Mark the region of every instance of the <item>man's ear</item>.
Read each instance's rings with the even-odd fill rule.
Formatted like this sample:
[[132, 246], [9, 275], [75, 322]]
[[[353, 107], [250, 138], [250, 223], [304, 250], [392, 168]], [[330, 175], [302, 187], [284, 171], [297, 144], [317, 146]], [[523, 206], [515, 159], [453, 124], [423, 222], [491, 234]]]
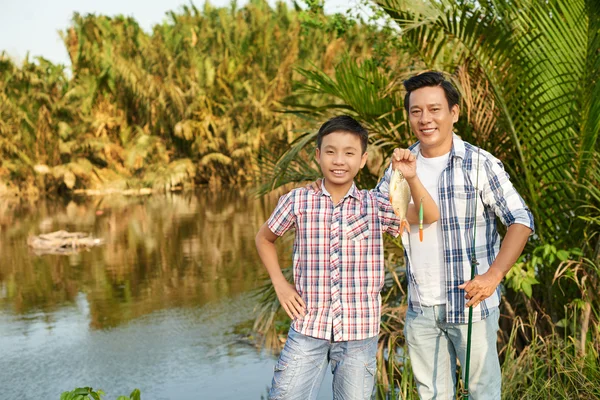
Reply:
[[458, 105], [454, 105], [451, 110], [453, 123], [454, 123], [458, 122], [460, 111], [460, 109]]

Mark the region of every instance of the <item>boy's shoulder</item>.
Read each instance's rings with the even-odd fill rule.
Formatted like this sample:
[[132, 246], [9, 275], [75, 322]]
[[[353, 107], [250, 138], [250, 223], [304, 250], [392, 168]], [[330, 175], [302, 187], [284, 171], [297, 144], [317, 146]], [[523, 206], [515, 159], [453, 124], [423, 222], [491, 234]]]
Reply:
[[292, 198], [303, 198], [315, 196], [322, 193], [319, 191], [317, 192], [312, 189], [311, 189], [304, 187], [298, 187], [300, 188], [295, 188], [291, 190], [283, 196], [288, 196]]

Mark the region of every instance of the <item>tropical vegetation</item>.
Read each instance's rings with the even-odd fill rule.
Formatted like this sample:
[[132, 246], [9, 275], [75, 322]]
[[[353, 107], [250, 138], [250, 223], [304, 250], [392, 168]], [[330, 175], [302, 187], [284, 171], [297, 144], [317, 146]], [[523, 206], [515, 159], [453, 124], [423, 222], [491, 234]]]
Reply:
[[[102, 390], [95, 390], [90, 387], [83, 387], [81, 388], [77, 388], [71, 391], [67, 392], [63, 392], [61, 395], [60, 400], [102, 400], [104, 393]], [[141, 400], [141, 394], [139, 389], [135, 389], [129, 396], [118, 396], [116, 400]]]
[[300, 128], [308, 128], [304, 120], [282, 112], [281, 102], [293, 95], [291, 82], [303, 80], [294, 68], [316, 66], [328, 72], [343, 54], [350, 54], [356, 59], [369, 59], [375, 41], [385, 41], [377, 29], [345, 22], [343, 17], [324, 19], [318, 24], [304, 23], [302, 11], [281, 2], [272, 7], [264, 0], [253, 0], [241, 8], [233, 1], [229, 7], [215, 8], [207, 2], [201, 10], [190, 4], [177, 12], [169, 12], [164, 22], [154, 26], [150, 33], [144, 31], [133, 18], [74, 14], [71, 25], [61, 34], [72, 64], [69, 69], [39, 57], [18, 65], [5, 54], [0, 57], [0, 192], [67, 194], [80, 190], [121, 191], [129, 189], [166, 190], [208, 183], [215, 187], [252, 182], [260, 173], [256, 163], [261, 149], [272, 151], [287, 147]]
[[[71, 60], [70, 69], [39, 58], [18, 65], [4, 54], [0, 59], [0, 192], [70, 194], [79, 190], [172, 190], [204, 183], [218, 189], [226, 185], [255, 185], [262, 195], [318, 178], [313, 149], [316, 126], [333, 114], [348, 113], [362, 120], [371, 132], [368, 165], [356, 179], [360, 187], [372, 188], [386, 165], [393, 148], [414, 142], [403, 109], [402, 79], [425, 70], [442, 70], [461, 91], [461, 117], [455, 129], [464, 138], [499, 157], [536, 218], [536, 230], [520, 259], [507, 276], [502, 294], [500, 348], [506, 399], [570, 398], [585, 399], [600, 398], [600, 281], [600, 140], [600, 2], [587, 0], [378, 0], [361, 4], [371, 10], [372, 20], [346, 15], [325, 16], [321, 0], [308, 0], [304, 9], [254, 0], [240, 8], [235, 2], [225, 8], [185, 6], [147, 33], [132, 18], [77, 15], [62, 35]], [[379, 353], [378, 398], [417, 398], [402, 333], [406, 299], [401, 243], [391, 239], [386, 243], [387, 269]], [[255, 326], [273, 347], [278, 346], [288, 324], [268, 283], [259, 292], [259, 312]]]
[[[380, 0], [372, 7], [382, 29], [397, 32], [395, 57], [357, 62], [349, 57], [336, 66], [333, 75], [317, 68], [298, 70], [307, 79], [297, 87], [303, 93], [335, 97], [334, 105], [289, 104], [290, 110], [321, 120], [334, 113], [347, 112], [365, 122], [371, 133], [370, 157], [374, 160], [357, 180], [368, 189], [380, 175], [393, 148], [414, 142], [403, 111], [402, 79], [424, 70], [442, 70], [456, 85], [462, 94], [461, 117], [455, 129], [466, 140], [492, 152], [502, 160], [513, 181], [535, 215], [536, 229], [522, 257], [508, 274], [503, 288], [501, 331], [499, 346], [503, 362], [504, 398], [599, 398], [600, 308], [598, 273], [600, 268], [600, 172], [600, 4], [592, 0], [496, 0], [480, 1], [432, 0], [428, 1]], [[384, 313], [380, 345], [379, 398], [416, 398], [401, 332], [406, 302], [398, 241], [388, 242], [389, 278], [384, 293]], [[265, 193], [277, 186], [319, 176], [316, 164], [312, 161], [309, 149], [315, 132], [300, 135], [288, 150], [279, 155], [261, 189]], [[266, 287], [262, 290], [261, 312], [256, 325], [270, 336], [278, 334], [268, 321], [275, 320], [276, 301]]]

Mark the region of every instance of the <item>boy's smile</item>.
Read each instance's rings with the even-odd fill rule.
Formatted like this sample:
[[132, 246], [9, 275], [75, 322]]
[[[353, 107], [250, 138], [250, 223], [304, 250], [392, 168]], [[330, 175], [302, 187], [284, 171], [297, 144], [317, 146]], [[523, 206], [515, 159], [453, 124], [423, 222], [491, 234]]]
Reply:
[[360, 138], [355, 134], [344, 131], [336, 131], [323, 137], [321, 148], [316, 150], [316, 156], [322, 171], [327, 189], [332, 194], [344, 196], [351, 186], [354, 178], [365, 164], [367, 159], [367, 153], [362, 151], [361, 142]]

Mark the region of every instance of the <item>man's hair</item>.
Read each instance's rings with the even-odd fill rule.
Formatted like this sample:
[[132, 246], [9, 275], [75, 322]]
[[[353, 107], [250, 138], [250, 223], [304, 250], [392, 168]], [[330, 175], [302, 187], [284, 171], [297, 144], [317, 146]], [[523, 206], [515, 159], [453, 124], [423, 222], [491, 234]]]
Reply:
[[358, 137], [361, 142], [362, 154], [366, 152], [368, 140], [368, 132], [360, 123], [353, 118], [347, 115], [341, 115], [332, 118], [325, 122], [320, 128], [317, 135], [317, 148], [321, 149], [323, 137], [335, 132], [348, 132]]
[[454, 105], [458, 105], [460, 100], [460, 96], [457, 90], [450, 81], [445, 79], [442, 73], [434, 71], [429, 72], [425, 72], [410, 78], [404, 81], [403, 84], [407, 92], [404, 99], [404, 106], [406, 111], [409, 112], [409, 108], [410, 94], [416, 90], [425, 87], [431, 87], [440, 86], [444, 91], [447, 102], [450, 110]]

